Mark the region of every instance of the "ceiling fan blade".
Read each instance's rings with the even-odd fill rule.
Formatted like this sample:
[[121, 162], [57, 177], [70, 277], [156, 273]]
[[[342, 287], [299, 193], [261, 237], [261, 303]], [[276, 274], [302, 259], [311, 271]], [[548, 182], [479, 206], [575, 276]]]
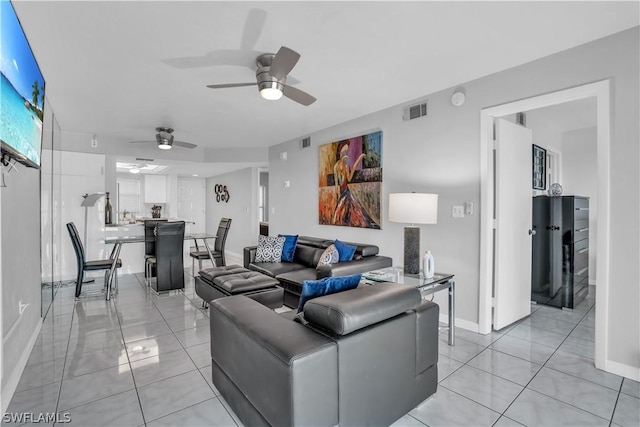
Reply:
[[156, 141], [153, 141], [148, 140], [144, 141], [129, 141], [129, 143], [156, 143]]
[[289, 86], [285, 86], [283, 91], [283, 95], [294, 101], [299, 103], [305, 106], [309, 106], [316, 101], [316, 98], [309, 94], [299, 89]]
[[241, 44], [240, 46], [241, 50], [253, 50], [262, 32], [267, 16], [267, 12], [262, 9], [254, 8], [249, 11], [243, 32]]
[[227, 84], [207, 85], [206, 87], [213, 89], [224, 88], [242, 87], [247, 86], [253, 86], [257, 85], [257, 81], [252, 83], [235, 83]]
[[185, 142], [179, 141], [174, 140], [172, 145], [176, 146], [180, 146], [180, 147], [192, 149], [197, 147], [197, 145], [192, 143]]
[[277, 53], [274, 58], [271, 65], [269, 73], [272, 77], [279, 79], [286, 77], [288, 73], [292, 70], [300, 58], [300, 54], [284, 46], [282, 46]]

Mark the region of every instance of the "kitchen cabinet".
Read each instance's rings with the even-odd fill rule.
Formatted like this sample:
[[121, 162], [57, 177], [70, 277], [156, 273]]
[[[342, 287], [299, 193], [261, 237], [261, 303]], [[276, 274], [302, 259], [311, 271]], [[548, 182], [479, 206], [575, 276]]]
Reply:
[[167, 175], [144, 175], [144, 203], [162, 204], [167, 203]]

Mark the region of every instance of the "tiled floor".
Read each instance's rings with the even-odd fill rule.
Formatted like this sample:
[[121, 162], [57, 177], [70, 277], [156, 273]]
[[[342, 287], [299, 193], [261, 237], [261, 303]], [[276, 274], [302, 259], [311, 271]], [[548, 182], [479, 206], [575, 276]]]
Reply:
[[[50, 413], [69, 414], [73, 426], [234, 426], [240, 423], [211, 382], [208, 312], [200, 309], [200, 301], [194, 292], [192, 276], [186, 274], [186, 291], [158, 296], [146, 290], [139, 275], [120, 276], [120, 293], [109, 302], [100, 297], [84, 298], [74, 304], [73, 288], [62, 288], [55, 299], [8, 410], [12, 413]], [[640, 384], [593, 368], [594, 310], [591, 298], [574, 310], [568, 311], [533, 305], [531, 316], [510, 328], [484, 336], [461, 330], [456, 331], [456, 347], [447, 346], [445, 330], [440, 336], [439, 385], [437, 393], [396, 422], [395, 426], [449, 425], [492, 426], [609, 425], [640, 426]]]

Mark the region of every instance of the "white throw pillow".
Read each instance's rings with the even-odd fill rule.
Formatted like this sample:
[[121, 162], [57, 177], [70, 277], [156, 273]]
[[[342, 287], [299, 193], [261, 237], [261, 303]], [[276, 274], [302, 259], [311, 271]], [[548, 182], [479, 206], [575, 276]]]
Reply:
[[285, 236], [279, 237], [274, 237], [259, 235], [258, 238], [258, 245], [255, 258], [255, 262], [268, 262], [272, 263], [281, 261], [282, 252], [285, 240]]
[[328, 265], [340, 262], [339, 261], [339, 255], [336, 245], [332, 244], [328, 247], [327, 247], [321, 256], [317, 266], [324, 265]]

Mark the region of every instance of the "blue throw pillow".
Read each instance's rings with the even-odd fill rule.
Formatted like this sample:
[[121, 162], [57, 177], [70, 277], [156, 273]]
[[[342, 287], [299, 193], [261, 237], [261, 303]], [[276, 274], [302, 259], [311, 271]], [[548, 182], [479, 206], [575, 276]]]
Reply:
[[354, 255], [357, 248], [356, 246], [349, 245], [336, 239], [334, 243], [339, 254], [339, 262], [350, 261], [352, 260]]
[[303, 311], [305, 303], [310, 300], [317, 297], [331, 294], [356, 288], [358, 286], [361, 279], [361, 274], [354, 275], [337, 277], [329, 277], [318, 280], [305, 280], [303, 283], [302, 290], [299, 301], [298, 312]]
[[285, 237], [285, 241], [283, 247], [281, 258], [281, 262], [293, 262], [294, 256], [295, 251], [297, 243], [298, 235], [285, 235], [279, 234], [278, 237]]

